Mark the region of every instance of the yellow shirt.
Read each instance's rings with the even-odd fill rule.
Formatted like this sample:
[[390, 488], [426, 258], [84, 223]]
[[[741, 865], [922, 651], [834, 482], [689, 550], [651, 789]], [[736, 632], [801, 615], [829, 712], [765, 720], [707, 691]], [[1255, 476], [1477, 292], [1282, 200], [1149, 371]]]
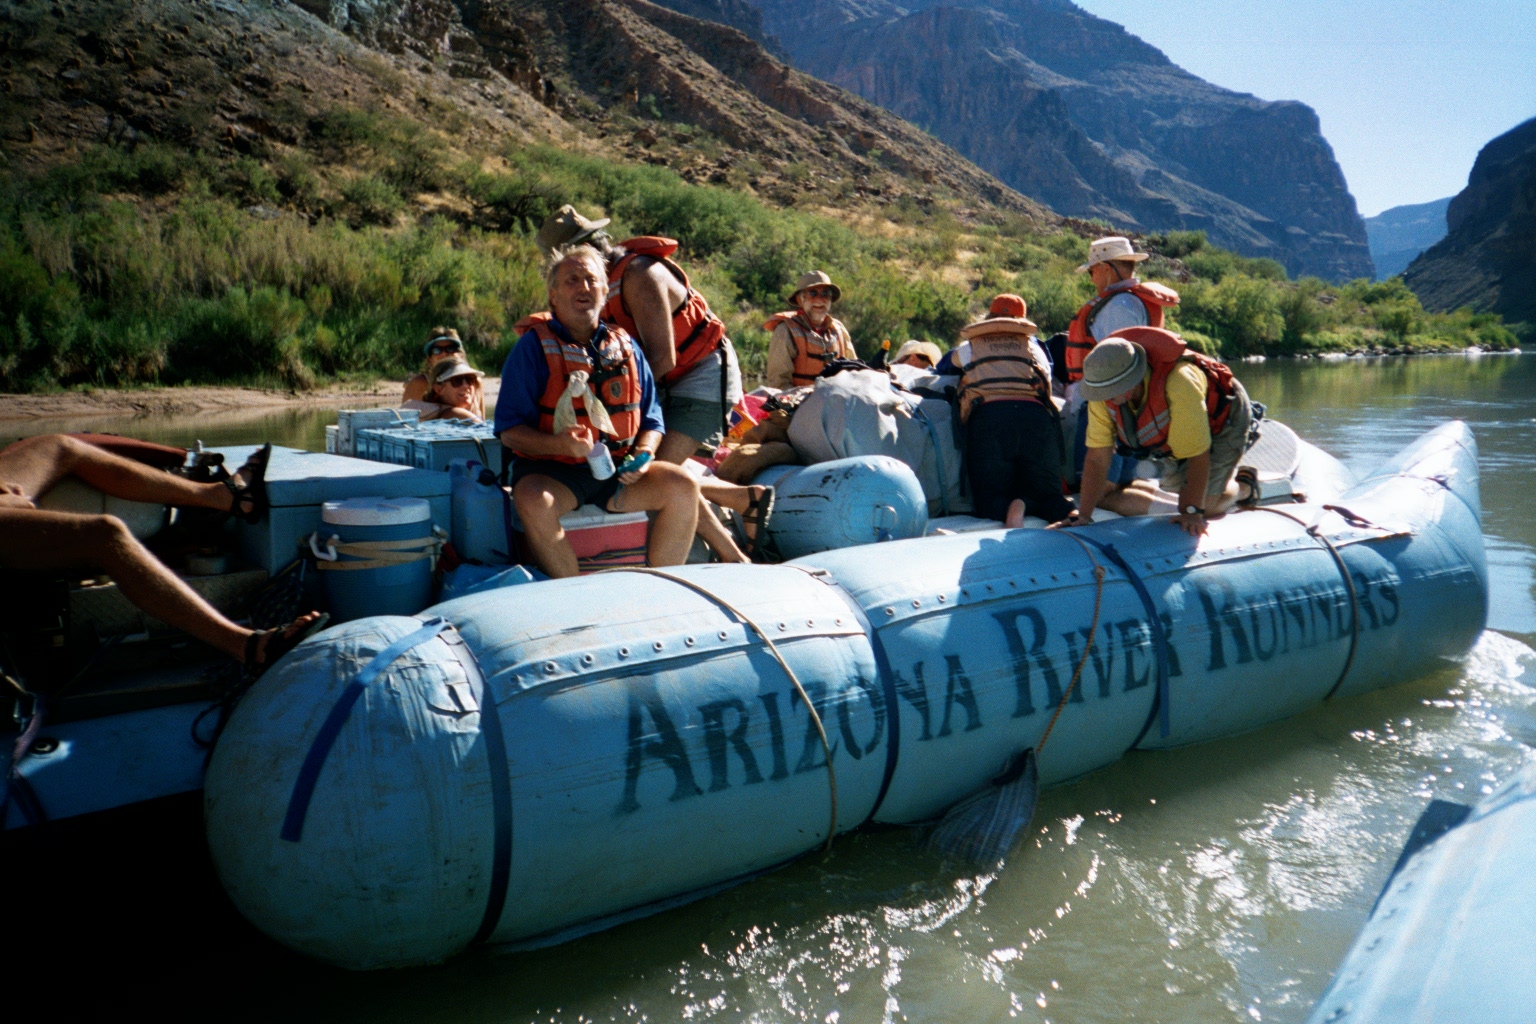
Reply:
[[[1170, 418], [1168, 443], [1174, 458], [1185, 459], [1207, 452], [1211, 446], [1211, 435], [1205, 405], [1208, 383], [1205, 374], [1192, 363], [1179, 363], [1166, 380], [1166, 393]], [[1111, 448], [1115, 442], [1114, 425], [1103, 401], [1088, 402], [1088, 425], [1085, 443], [1088, 448]], [[1126, 410], [1133, 420], [1141, 408], [1127, 406]], [[1149, 373], [1144, 379], [1145, 384], [1151, 379]]]

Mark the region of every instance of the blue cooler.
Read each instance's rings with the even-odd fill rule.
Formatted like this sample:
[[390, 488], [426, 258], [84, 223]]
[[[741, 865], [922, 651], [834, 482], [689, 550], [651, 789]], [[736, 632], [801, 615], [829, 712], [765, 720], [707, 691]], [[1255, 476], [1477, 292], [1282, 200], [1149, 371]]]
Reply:
[[433, 533], [429, 500], [412, 497], [358, 497], [324, 502], [321, 511], [322, 527], [311, 540], [319, 569], [323, 571], [324, 587], [333, 621], [338, 622], [378, 615], [413, 615], [432, 603], [432, 569], [438, 541]]

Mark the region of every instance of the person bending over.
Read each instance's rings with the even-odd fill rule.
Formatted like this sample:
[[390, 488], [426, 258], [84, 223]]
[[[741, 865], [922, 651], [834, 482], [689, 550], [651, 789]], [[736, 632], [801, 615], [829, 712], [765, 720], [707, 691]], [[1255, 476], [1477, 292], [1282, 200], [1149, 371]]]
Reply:
[[[542, 224], [536, 240], [546, 256], [556, 247], [586, 244], [604, 257], [608, 287], [601, 318], [638, 341], [653, 376], [659, 381], [660, 406], [667, 428], [655, 458], [681, 466], [712, 434], [726, 435], [726, 415], [742, 396], [739, 364], [724, 325], [673, 258], [679, 243], [655, 235], [636, 237], [614, 244], [603, 231], [608, 219], [589, 220], [567, 205]], [[723, 562], [748, 562], [770, 517], [774, 495], [771, 487], [735, 484], [707, 478], [699, 482], [703, 498], [737, 513], [743, 526], [744, 552], [709, 509], [700, 506], [698, 533]]]
[[430, 368], [431, 387], [422, 400], [403, 402], [403, 408], [421, 410], [420, 421], [455, 419], [473, 423], [482, 423], [483, 398], [482, 373], [473, 369], [462, 357], [452, 356]]
[[[629, 334], [600, 320], [608, 288], [605, 261], [594, 247], [579, 245], [552, 250], [546, 275], [550, 312], [533, 318], [506, 361], [495, 413], [495, 432], [515, 456], [511, 473], [513, 498], [537, 565], [551, 577], [576, 576], [579, 564], [560, 524], [561, 516], [589, 503], [611, 512], [656, 512], [648, 534], [647, 563], [653, 567], [683, 563], [697, 527], [700, 497], [698, 484], [681, 467], [652, 460], [665, 430], [651, 371]], [[605, 445], [620, 471], [601, 481], [594, 475], [586, 460], [595, 443]], [[556, 432], [555, 416], [567, 401], [575, 423]]]
[[1055, 522], [1067, 516], [1073, 507], [1063, 494], [1061, 431], [1058, 412], [1051, 397], [1049, 366], [1034, 337], [1036, 325], [1026, 318], [1026, 306], [1020, 297], [1003, 294], [994, 300], [988, 318], [961, 329], [961, 341], [954, 351], [954, 364], [961, 374], [957, 394], [965, 436], [964, 458], [978, 517], [999, 520], [1011, 528], [1021, 527], [1026, 514]]
[[[1206, 532], [1208, 517], [1221, 514], [1243, 495], [1235, 478], [1241, 457], [1248, 448], [1253, 411], [1249, 396], [1224, 364], [1188, 349], [1177, 334], [1158, 328], [1140, 327], [1120, 330], [1095, 346], [1084, 361], [1080, 386], [1088, 404], [1087, 448], [1078, 511], [1055, 525], [1091, 523], [1095, 509], [1102, 507], [1126, 516], [1173, 513], [1174, 522], [1194, 537]], [[1141, 478], [1123, 486], [1109, 481], [1110, 461], [1117, 449], [1129, 458], [1158, 460], [1163, 472], [1157, 485]]]
[[64, 478], [72, 475], [106, 494], [127, 500], [232, 512], [253, 523], [267, 512], [264, 476], [271, 445], [262, 448], [227, 481], [196, 482], [132, 460], [72, 437], [56, 434], [26, 438], [0, 451], [0, 568], [20, 570], [105, 569], [128, 600], [144, 612], [207, 643], [259, 673], [298, 643], [320, 616], [312, 611], [275, 630], [256, 631], [237, 625], [215, 609], [149, 551], [130, 532], [117, 517], [37, 509], [36, 502]]

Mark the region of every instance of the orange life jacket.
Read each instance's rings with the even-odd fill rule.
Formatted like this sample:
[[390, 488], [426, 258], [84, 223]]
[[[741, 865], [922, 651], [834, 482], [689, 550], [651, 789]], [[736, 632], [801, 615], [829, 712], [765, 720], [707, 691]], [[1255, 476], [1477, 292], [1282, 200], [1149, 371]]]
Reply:
[[1049, 375], [1037, 362], [1030, 348], [1028, 336], [1023, 334], [997, 333], [969, 337], [970, 360], [962, 370], [957, 395], [962, 423], [968, 421], [975, 407], [988, 401], [1019, 400], [1039, 402], [1054, 411], [1054, 405], [1050, 399]]
[[[516, 326], [536, 332], [549, 370], [549, 381], [537, 403], [539, 413], [538, 430], [553, 435], [556, 404], [566, 389], [570, 373], [585, 370], [589, 376], [589, 386], [606, 408], [618, 437], [608, 436], [593, 426], [586, 413], [583, 399], [573, 400], [578, 425], [586, 428], [606, 444], [616, 462], [629, 454], [638, 435], [641, 421], [641, 394], [640, 379], [633, 346], [623, 329], [610, 326], [599, 353], [599, 364], [594, 368], [591, 358], [592, 346], [562, 341], [550, 326], [551, 314], [547, 312], [526, 317]], [[513, 449], [518, 457], [581, 464], [585, 459], [560, 455], [533, 455]]]
[[1153, 282], [1140, 282], [1128, 289], [1116, 289], [1097, 296], [1081, 307], [1070, 324], [1064, 350], [1064, 360], [1068, 381], [1074, 384], [1082, 378], [1082, 361], [1097, 342], [1088, 329], [1098, 314], [1109, 301], [1120, 294], [1132, 294], [1142, 301], [1147, 311], [1148, 327], [1162, 328], [1164, 321], [1164, 307], [1177, 306], [1180, 300], [1178, 293], [1163, 285]]
[[635, 321], [623, 299], [622, 281], [625, 271], [634, 259], [641, 256], [654, 258], [668, 269], [686, 289], [685, 300], [672, 314], [675, 355], [675, 366], [659, 379], [665, 385], [675, 384], [705, 357], [719, 348], [726, 332], [725, 324], [713, 313], [704, 297], [692, 288], [685, 272], [670, 257], [678, 248], [678, 241], [658, 236], [638, 236], [620, 243], [626, 254], [610, 267], [608, 295], [602, 318], [643, 342]]
[[811, 385], [830, 361], [840, 358], [855, 359], [857, 355], [846, 327], [836, 318], [828, 316], [821, 332], [813, 328], [800, 310], [776, 313], [763, 324], [763, 329], [771, 333], [782, 323], [788, 329], [795, 350], [792, 370], [793, 386]]
[[1217, 435], [1227, 423], [1237, 391], [1235, 378], [1224, 363], [1189, 349], [1178, 335], [1160, 328], [1130, 327], [1113, 332], [1110, 336], [1135, 343], [1146, 351], [1150, 374], [1142, 407], [1131, 422], [1131, 410], [1122, 404], [1105, 403], [1117, 435], [1117, 449], [1121, 454], [1137, 458], [1170, 457], [1172, 453], [1167, 444], [1171, 422], [1166, 391], [1168, 376], [1181, 363], [1190, 363], [1200, 368], [1207, 378], [1205, 405], [1211, 434]]

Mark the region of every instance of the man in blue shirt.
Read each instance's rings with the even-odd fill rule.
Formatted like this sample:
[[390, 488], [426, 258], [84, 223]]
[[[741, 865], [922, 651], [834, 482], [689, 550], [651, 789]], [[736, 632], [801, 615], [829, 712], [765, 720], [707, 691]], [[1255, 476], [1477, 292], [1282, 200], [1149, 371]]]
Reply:
[[[560, 517], [587, 503], [612, 512], [655, 512], [647, 544], [647, 563], [656, 567], [684, 562], [696, 529], [700, 496], [697, 482], [681, 467], [651, 460], [665, 430], [653, 377], [643, 354], [624, 331], [601, 324], [600, 315], [607, 292], [606, 263], [589, 245], [554, 251], [547, 279], [551, 314], [521, 337], [504, 365], [494, 427], [503, 444], [517, 454], [512, 466], [513, 499], [537, 565], [552, 577], [577, 576], [579, 563], [560, 526]], [[576, 424], [555, 433], [552, 420], [556, 400], [571, 385], [571, 367], [579, 362], [588, 366], [591, 375]], [[616, 475], [598, 481], [585, 459], [597, 443], [605, 443], [617, 458], [627, 457]], [[587, 404], [596, 400], [605, 407], [613, 433], [587, 415]], [[562, 374], [551, 388], [554, 367]]]

